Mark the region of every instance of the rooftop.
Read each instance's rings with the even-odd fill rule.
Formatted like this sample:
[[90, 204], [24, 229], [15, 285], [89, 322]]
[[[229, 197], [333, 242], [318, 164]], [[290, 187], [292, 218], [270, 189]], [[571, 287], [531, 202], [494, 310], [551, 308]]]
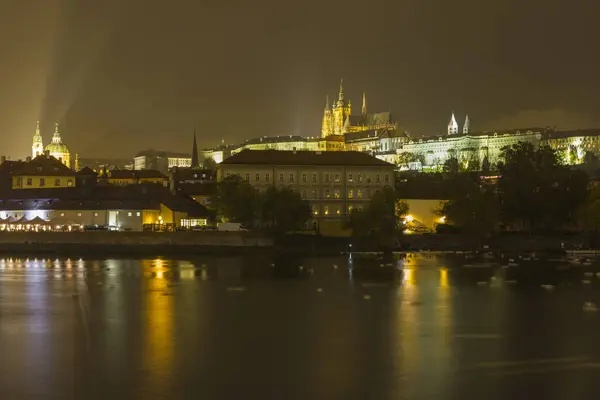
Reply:
[[353, 151], [289, 151], [267, 150], [261, 151], [249, 150], [245, 150], [234, 155], [223, 161], [220, 165], [250, 164], [259, 165], [325, 165], [348, 166], [385, 166], [392, 167], [393, 165], [365, 153]]
[[4, 161], [0, 166], [0, 173], [12, 175], [53, 176], [74, 176], [76, 173], [57, 159], [51, 156], [41, 155], [29, 161]]

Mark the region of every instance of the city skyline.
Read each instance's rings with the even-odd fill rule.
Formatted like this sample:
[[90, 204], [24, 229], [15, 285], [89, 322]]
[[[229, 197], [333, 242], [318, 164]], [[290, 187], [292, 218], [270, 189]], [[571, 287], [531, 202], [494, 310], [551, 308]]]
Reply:
[[[565, 129], [600, 126], [595, 97], [598, 57], [589, 50], [596, 4], [570, 4], [566, 15], [560, 0], [515, 5], [514, 1], [493, 2], [482, 9], [478, 2], [464, 0], [432, 7], [409, 1], [387, 4], [377, 24], [361, 24], [356, 11], [362, 2], [345, 2], [345, 7], [307, 2], [289, 7], [266, 1], [255, 7], [239, 4], [200, 7], [194, 2], [181, 1], [167, 8], [157, 1], [108, 1], [93, 5], [73, 0], [50, 0], [41, 4], [12, 2], [0, 19], [9, 34], [0, 39], [0, 50], [10, 55], [0, 68], [5, 89], [0, 95], [0, 135], [5, 141], [6, 155], [26, 156], [37, 119], [46, 127], [59, 120], [65, 139], [73, 151], [83, 155], [126, 156], [148, 147], [179, 151], [188, 149], [191, 135], [196, 126], [199, 147], [211, 147], [223, 141], [237, 144], [254, 137], [293, 134], [318, 137], [326, 95], [335, 98], [341, 76], [345, 81], [346, 96], [358, 107], [364, 91], [371, 110], [391, 111], [399, 126], [420, 136], [444, 132], [452, 110], [460, 120], [468, 112], [474, 131], [553, 125]], [[382, 10], [378, 2], [368, 4], [372, 10]]]

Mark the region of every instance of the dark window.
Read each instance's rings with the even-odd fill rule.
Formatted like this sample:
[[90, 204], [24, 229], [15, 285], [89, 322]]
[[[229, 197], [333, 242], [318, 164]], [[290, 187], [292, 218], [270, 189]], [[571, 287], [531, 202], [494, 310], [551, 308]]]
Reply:
[[55, 186], [60, 186], [60, 179], [55, 179]]
[[32, 178], [28, 178], [27, 181], [27, 185], [30, 186], [32, 185]]
[[45, 185], [45, 180], [44, 178], [40, 178], [40, 187], [46, 186]]

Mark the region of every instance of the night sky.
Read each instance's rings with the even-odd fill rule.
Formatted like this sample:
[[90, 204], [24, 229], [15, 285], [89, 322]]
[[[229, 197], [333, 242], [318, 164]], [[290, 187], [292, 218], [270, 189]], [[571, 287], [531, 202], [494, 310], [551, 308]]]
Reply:
[[64, 142], [81, 157], [132, 157], [138, 150], [153, 148], [189, 152], [195, 125], [200, 147], [237, 142], [256, 136], [287, 134], [318, 135], [326, 95], [336, 96], [340, 77], [344, 77], [346, 94], [358, 112], [362, 90], [367, 92], [369, 111], [391, 111], [399, 124], [414, 133], [427, 135], [445, 131], [450, 114], [454, 109], [461, 124], [467, 111], [474, 130], [554, 125], [560, 128], [599, 127], [600, 58], [597, 44], [600, 4], [593, 0], [363, 0], [290, 2], [270, 0], [211, 2], [192, 0], [0, 0], [0, 131], [3, 154], [16, 158], [29, 155], [36, 119], [41, 119], [45, 143], [50, 139], [55, 119], [61, 122]]

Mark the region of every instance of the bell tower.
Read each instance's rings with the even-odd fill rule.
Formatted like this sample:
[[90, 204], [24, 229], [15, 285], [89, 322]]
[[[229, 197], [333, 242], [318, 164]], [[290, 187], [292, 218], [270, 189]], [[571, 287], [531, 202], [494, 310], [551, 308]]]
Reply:
[[32, 158], [34, 158], [44, 153], [43, 144], [43, 139], [40, 132], [40, 125], [39, 121], [37, 121], [35, 134], [34, 134], [33, 138], [32, 149]]

